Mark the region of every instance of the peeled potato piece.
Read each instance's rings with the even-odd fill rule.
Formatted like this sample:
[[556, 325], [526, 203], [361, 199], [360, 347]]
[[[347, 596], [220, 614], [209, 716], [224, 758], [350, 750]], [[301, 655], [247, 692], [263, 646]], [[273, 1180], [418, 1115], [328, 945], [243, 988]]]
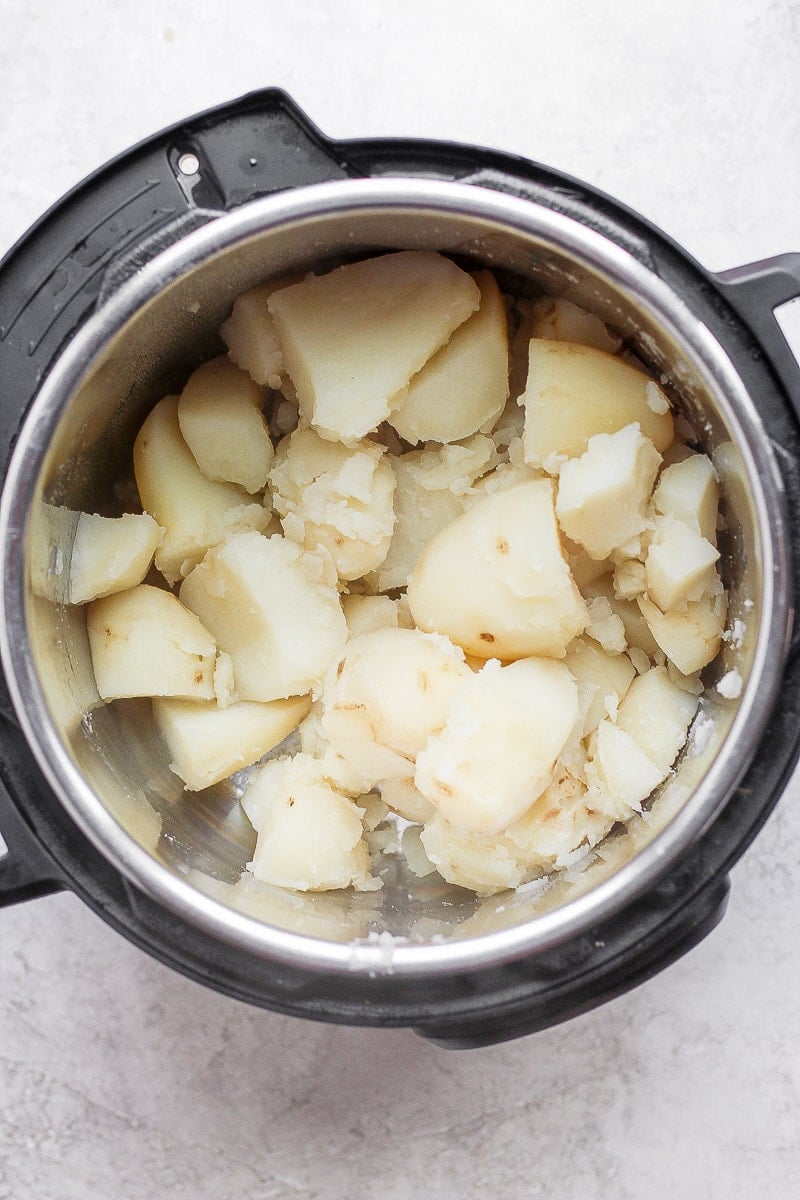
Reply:
[[439, 448], [413, 451], [391, 460], [396, 480], [394, 496], [395, 524], [388, 550], [380, 566], [367, 577], [367, 584], [379, 591], [406, 587], [409, 576], [425, 547], [438, 532], [461, 515], [468, 500], [467, 494], [477, 476], [483, 472], [494, 457], [494, 446], [491, 439], [477, 435], [462, 444], [450, 444]]
[[443, 728], [450, 699], [462, 681], [470, 675], [462, 651], [441, 637], [404, 629], [383, 629], [354, 638], [326, 676], [323, 694], [324, 712], [322, 726], [332, 748], [373, 784], [383, 779], [403, 779], [413, 775], [415, 758], [433, 732]]
[[420, 836], [425, 855], [444, 879], [453, 884], [466, 888], [480, 895], [488, 895], [519, 886], [525, 878], [526, 871], [515, 852], [503, 839], [469, 831], [453, 825], [440, 813], [425, 824]]
[[711, 544], [716, 546], [716, 532], [719, 496], [719, 486], [713, 464], [706, 455], [690, 454], [682, 460], [663, 469], [653, 496], [653, 506], [657, 513], [674, 517], [683, 522]]
[[480, 291], [480, 308], [453, 333], [448, 341], [409, 382], [399, 405], [389, 417], [389, 422], [404, 439], [413, 445], [429, 440], [449, 443], [468, 437], [502, 413], [509, 391], [508, 331], [503, 299], [493, 275], [487, 271], [481, 271], [472, 276]]
[[76, 512], [66, 508], [42, 504], [36, 511], [31, 556], [31, 579], [33, 591], [59, 603], [80, 604], [134, 587], [142, 581], [148, 572], [161, 537], [161, 529], [149, 515], [128, 514], [115, 518]]
[[612, 434], [636, 421], [642, 433], [662, 453], [673, 439], [673, 420], [669, 411], [655, 412], [651, 406], [657, 385], [645, 374], [619, 359], [594, 348], [573, 343], [534, 338], [530, 343], [528, 380], [521, 401], [525, 408], [524, 444], [526, 462], [540, 466], [553, 456], [577, 457], [585, 452], [589, 438], [601, 433]]
[[229, 356], [236, 365], [246, 371], [257, 384], [275, 389], [281, 387], [284, 368], [283, 356], [278, 337], [268, 306], [269, 300], [273, 293], [298, 281], [298, 277], [289, 277], [259, 286], [239, 295], [234, 303], [231, 315], [221, 327], [220, 334], [228, 349]]
[[273, 885], [301, 891], [323, 891], [351, 887], [361, 891], [378, 890], [381, 881], [372, 877], [369, 852], [363, 836], [362, 812], [353, 801], [334, 788], [321, 775], [314, 761], [302, 754], [266, 763], [258, 772], [242, 798], [242, 807], [258, 835], [254, 857], [248, 868], [255, 878]]
[[570, 645], [564, 663], [576, 680], [581, 700], [581, 711], [585, 712], [583, 734], [590, 734], [601, 721], [610, 715], [609, 706], [613, 709], [626, 694], [635, 676], [635, 671], [628, 657], [621, 653], [610, 654], [580, 637]]
[[528, 868], [543, 868], [548, 870], [564, 865], [582, 847], [589, 849], [598, 843], [609, 832], [614, 820], [588, 807], [585, 783], [561, 771], [553, 780], [525, 814], [504, 832], [503, 838], [518, 860]]
[[263, 396], [261, 388], [225, 355], [200, 365], [189, 378], [179, 398], [177, 412], [181, 433], [201, 470], [209, 479], [239, 485], [249, 494], [264, 490], [274, 452], [265, 420], [261, 411]]
[[665, 773], [669, 770], [686, 740], [687, 730], [698, 708], [698, 697], [675, 685], [664, 668], [656, 667], [633, 680], [619, 707], [617, 718], [617, 726], [631, 736], [654, 764]]
[[621, 339], [611, 334], [601, 319], [563, 297], [543, 297], [533, 305], [530, 327], [530, 337], [570, 342], [592, 347], [614, 355], [620, 349]]
[[93, 668], [99, 694], [105, 700], [141, 696], [171, 696], [210, 700], [214, 697], [213, 678], [216, 654], [216, 641], [195, 615], [186, 609], [173, 594], [155, 587], [142, 585], [92, 602], [87, 609], [87, 628]]
[[155, 552], [155, 564], [171, 585], [187, 574], [200, 560], [209, 548], [224, 540], [229, 533], [244, 529], [264, 530], [270, 521], [270, 510], [259, 502], [254, 502], [244, 490], [232, 484], [212, 481], [200, 470], [180, 431], [178, 416], [178, 398], [170, 395], [159, 402], [144, 422], [134, 444], [133, 458], [136, 482], [143, 507], [164, 530], [162, 544]]
[[336, 589], [314, 580], [304, 568], [302, 551], [287, 539], [249, 532], [235, 535], [208, 553], [203, 561], [185, 579], [180, 592], [181, 602], [198, 615], [217, 638], [221, 648], [231, 656], [239, 695], [245, 700], [268, 701], [309, 693], [320, 681], [330, 661], [341, 651], [348, 632]]
[[539, 654], [562, 658], [569, 642], [588, 625], [588, 613], [562, 555], [553, 507], [552, 486], [549, 480], [535, 480], [477, 500], [465, 514], [435, 535], [424, 551], [409, 580], [408, 601], [415, 622], [422, 630], [442, 632], [469, 654], [483, 658], [517, 659]]
[[640, 811], [642, 803], [663, 780], [667, 772], [654, 764], [632, 736], [607, 718], [601, 722], [596, 731], [596, 746], [593, 762], [599, 787], [599, 796], [592, 794], [592, 803], [610, 818], [627, 821], [634, 811]]
[[344, 595], [341, 602], [348, 628], [348, 635], [351, 640], [363, 633], [373, 632], [379, 629], [399, 627], [399, 615], [397, 603], [391, 598], [380, 595]]
[[311, 702], [309, 697], [298, 697], [264, 704], [249, 702], [234, 703], [225, 708], [193, 701], [172, 698], [154, 699], [153, 709], [156, 725], [168, 747], [171, 757], [170, 768], [192, 792], [209, 787], [239, 770], [254, 763], [284, 740], [308, 712]]
[[491, 662], [478, 674], [470, 674], [453, 696], [442, 732], [432, 736], [416, 761], [415, 786], [455, 826], [478, 833], [496, 833], [508, 827], [526, 811], [549, 783], [554, 764], [579, 718], [577, 685], [564, 665], [547, 659], [528, 658], [504, 667]]
[[480, 291], [470, 276], [438, 253], [422, 250], [398, 252], [345, 265], [322, 276], [310, 278], [271, 295], [269, 306], [281, 344], [288, 373], [296, 389], [302, 417], [328, 438], [346, 440], [364, 437], [390, 415], [410, 379], [480, 305]]
[[644, 530], [646, 523], [645, 510], [661, 460], [653, 445], [634, 423], [612, 434], [599, 434], [590, 438], [585, 453], [564, 464], [559, 477], [556, 512], [560, 526], [571, 540], [584, 547], [590, 557], [600, 561], [607, 558], [613, 551]]
[[407, 821], [416, 822], [424, 822], [429, 820], [435, 815], [436, 810], [429, 800], [422, 796], [414, 785], [413, 774], [405, 779], [394, 778], [381, 781], [380, 786], [381, 798], [388, 807]]
[[330, 554], [340, 579], [353, 580], [380, 566], [387, 554], [395, 521], [393, 503], [395, 476], [384, 448], [369, 441], [362, 441], [351, 447], [324, 440], [313, 429], [299, 428], [280, 443], [270, 478], [274, 507], [280, 515], [286, 536], [309, 551], [322, 547]]
[[715, 564], [720, 556], [716, 547], [678, 518], [667, 516], [656, 519], [655, 528], [645, 561], [647, 592], [654, 603], [663, 611], [677, 607], [690, 598], [697, 599], [708, 588], [715, 576]]
[[637, 604], [656, 642], [666, 655], [684, 675], [691, 675], [712, 661], [718, 652], [724, 627], [727, 606], [725, 594], [719, 584], [719, 592], [713, 591], [695, 601], [688, 601], [682, 609], [664, 613], [646, 596], [639, 597]]
[[623, 624], [626, 642], [628, 646], [642, 651], [651, 659], [657, 654], [659, 647], [636, 601], [619, 597], [615, 593], [611, 574], [605, 574], [584, 587], [582, 592], [590, 604], [593, 598], [600, 597], [607, 599], [612, 612], [619, 616]]

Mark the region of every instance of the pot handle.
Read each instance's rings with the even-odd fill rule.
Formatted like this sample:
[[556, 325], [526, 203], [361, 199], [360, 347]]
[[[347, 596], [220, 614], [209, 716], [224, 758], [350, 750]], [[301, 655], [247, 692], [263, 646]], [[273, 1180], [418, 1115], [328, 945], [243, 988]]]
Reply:
[[[5, 847], [5, 853], [0, 852], [0, 908], [63, 890], [66, 886], [54, 862], [42, 847], [13, 801], [5, 783], [0, 779], [0, 835]], [[0, 736], [0, 750], [2, 750], [2, 736]]]
[[796, 415], [800, 418], [800, 365], [784, 335], [775, 315], [775, 309], [788, 302], [800, 298], [800, 252], [784, 254], [721, 272], [716, 276], [722, 292], [730, 304], [743, 318], [769, 355], [771, 364], [788, 394]]
[[440, 1029], [431, 1026], [415, 1029], [417, 1034], [445, 1049], [473, 1049], [486, 1047], [533, 1034], [572, 1019], [617, 998], [653, 977], [699, 944], [721, 921], [726, 911], [730, 889], [728, 876], [715, 879], [688, 904], [620, 958], [618, 963], [603, 961], [592, 971], [581, 974], [550, 996], [535, 995], [528, 1007], [518, 1005], [513, 1011], [489, 1013], [467, 1022], [455, 1033], [452, 1027]]

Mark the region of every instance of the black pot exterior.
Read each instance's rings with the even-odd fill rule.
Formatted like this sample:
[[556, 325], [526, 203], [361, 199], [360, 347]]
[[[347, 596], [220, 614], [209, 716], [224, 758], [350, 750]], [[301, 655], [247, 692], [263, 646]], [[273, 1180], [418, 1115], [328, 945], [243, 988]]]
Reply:
[[[0, 266], [0, 453], [4, 467], [27, 408], [59, 352], [96, 305], [132, 271], [191, 228], [259, 196], [326, 180], [386, 175], [425, 176], [466, 182], [527, 198], [573, 217], [620, 245], [669, 284], [724, 347], [754, 400], [776, 449], [792, 514], [791, 529], [800, 531], [800, 371], [771, 313], [774, 306], [800, 293], [800, 257], [791, 256], [714, 278], [659, 231], [608, 197], [538, 164], [483, 149], [437, 142], [393, 141], [331, 142], [317, 131], [284, 93], [267, 89], [158, 134], [96, 173], [61, 201], [14, 247]], [[0, 825], [10, 850], [0, 862], [0, 905], [66, 887], [72, 890], [123, 935], [178, 971], [234, 997], [291, 1015], [336, 1022], [381, 1026], [409, 1026], [445, 1046], [480, 1046], [538, 1030], [588, 1010], [652, 976], [700, 941], [721, 919], [727, 902], [729, 869], [750, 843], [778, 800], [800, 752], [800, 674], [794, 644], [787, 657], [782, 694], [755, 759], [721, 816], [656, 887], [594, 930], [555, 949], [478, 971], [412, 978], [312, 972], [269, 961], [231, 947], [174, 916], [131, 884], [80, 833], [46, 783], [21, 733], [7, 692], [0, 679]], [[185, 174], [189, 153], [201, 163], [198, 173]], [[800, 546], [792, 546], [795, 573], [800, 571]]]

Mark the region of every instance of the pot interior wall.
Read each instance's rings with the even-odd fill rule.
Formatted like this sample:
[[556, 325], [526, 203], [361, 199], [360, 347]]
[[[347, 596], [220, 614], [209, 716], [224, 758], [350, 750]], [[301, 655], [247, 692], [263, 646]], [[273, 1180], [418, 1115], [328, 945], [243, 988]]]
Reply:
[[612, 834], [594, 855], [545, 888], [540, 882], [518, 892], [480, 900], [443, 882], [435, 875], [419, 881], [398, 857], [390, 860], [382, 892], [363, 896], [338, 893], [310, 896], [281, 893], [240, 878], [254, 846], [254, 835], [237, 802], [247, 773], [199, 795], [186, 794], [168, 767], [168, 756], [151, 725], [148, 700], [102, 704], [94, 686], [82, 611], [27, 595], [27, 621], [35, 661], [51, 716], [81, 773], [122, 827], [165, 866], [210, 895], [280, 928], [340, 942], [378, 930], [423, 941], [436, 937], [466, 937], [531, 919], [598, 884], [650, 843], [703, 778], [725, 740], [737, 704], [720, 698], [713, 686], [721, 673], [735, 667], [747, 680], [760, 619], [761, 555], [753, 500], [735, 438], [712, 379], [702, 378], [687, 349], [673, 341], [636, 300], [556, 244], [454, 213], [385, 209], [371, 213], [343, 214], [266, 230], [214, 255], [166, 286], [113, 337], [65, 408], [45, 457], [32, 512], [30, 538], [36, 536], [42, 501], [112, 516], [122, 510], [125, 484], [132, 480], [131, 445], [145, 414], [162, 395], [178, 389], [195, 364], [223, 350], [217, 331], [238, 293], [263, 280], [383, 249], [423, 247], [444, 251], [469, 264], [484, 264], [498, 271], [504, 288], [531, 295], [544, 291], [567, 296], [605, 319], [667, 385], [675, 402], [691, 421], [699, 444], [714, 456], [723, 482], [722, 572], [731, 597], [730, 615], [741, 619], [746, 630], [741, 646], [725, 645], [719, 660], [709, 668], [703, 711], [710, 720], [703, 740], [695, 737], [648, 812]]

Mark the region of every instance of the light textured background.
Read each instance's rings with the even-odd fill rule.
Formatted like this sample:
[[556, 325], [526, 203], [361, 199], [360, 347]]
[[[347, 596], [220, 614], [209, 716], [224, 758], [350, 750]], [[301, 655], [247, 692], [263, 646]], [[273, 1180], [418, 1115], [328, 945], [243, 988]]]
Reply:
[[[566, 1200], [748, 1200], [756, 1194], [782, 1200], [800, 1195], [800, 1026], [798, 944], [800, 901], [800, 780], [796, 777], [775, 817], [735, 873], [730, 914], [705, 945], [639, 991], [564, 1027], [501, 1048], [455, 1055], [433, 1049], [408, 1034], [315, 1026], [248, 1009], [181, 979], [132, 948], [68, 895], [0, 913], [0, 1200], [204, 1200], [411, 1198], [553, 1197]], [[269, 83], [285, 86], [323, 129], [334, 136], [412, 135], [471, 140], [535, 157], [596, 183], [654, 219], [713, 269], [800, 247], [800, 5], [797, 0], [493, 0], [403, 0], [241, 0], [231, 3], [130, 0], [0, 0], [0, 252], [82, 175], [141, 137], [194, 111]]]

